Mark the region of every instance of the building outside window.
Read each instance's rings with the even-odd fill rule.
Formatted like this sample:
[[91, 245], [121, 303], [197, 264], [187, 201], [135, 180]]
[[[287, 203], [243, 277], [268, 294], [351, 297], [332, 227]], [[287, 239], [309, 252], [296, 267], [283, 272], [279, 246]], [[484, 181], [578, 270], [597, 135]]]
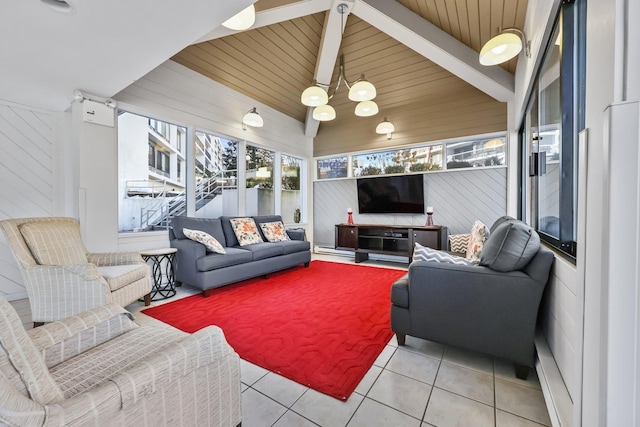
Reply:
[[118, 121], [119, 231], [149, 231], [167, 228], [165, 217], [177, 198], [184, 197], [185, 181], [182, 165], [185, 160], [184, 144], [179, 142], [186, 134], [186, 128], [173, 124], [120, 110]]
[[250, 216], [257, 215], [271, 215], [275, 214], [275, 202], [273, 180], [273, 169], [275, 153], [269, 150], [249, 145], [246, 148], [246, 215]]
[[348, 156], [340, 156], [331, 158], [319, 159], [316, 161], [317, 169], [317, 179], [346, 178], [348, 175]]
[[301, 178], [301, 171], [303, 163], [302, 159], [283, 154], [281, 157], [281, 215], [285, 223], [290, 223], [295, 222], [296, 214], [296, 209], [300, 209], [302, 205]]

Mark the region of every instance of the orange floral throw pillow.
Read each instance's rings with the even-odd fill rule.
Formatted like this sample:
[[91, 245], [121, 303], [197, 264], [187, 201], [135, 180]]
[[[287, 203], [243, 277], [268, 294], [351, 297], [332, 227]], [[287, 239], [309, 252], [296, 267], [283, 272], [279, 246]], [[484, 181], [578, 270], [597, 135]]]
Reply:
[[466, 258], [474, 262], [479, 262], [481, 252], [483, 248], [484, 243], [489, 234], [489, 230], [487, 228], [485, 224], [478, 220], [476, 220], [472, 228], [470, 237], [469, 242], [467, 247]]
[[204, 245], [209, 251], [221, 254], [226, 254], [226, 251], [219, 241], [204, 231], [187, 229], [188, 228], [183, 228], [183, 232], [185, 236], [189, 239], [200, 243]]
[[281, 221], [275, 221], [277, 222], [261, 223], [260, 227], [264, 235], [269, 242], [275, 242], [287, 240], [290, 240], [286, 232], [284, 225]]
[[234, 218], [230, 219], [230, 223], [237, 238], [240, 246], [245, 246], [251, 244], [261, 243], [264, 242], [258, 231], [257, 227], [253, 218]]

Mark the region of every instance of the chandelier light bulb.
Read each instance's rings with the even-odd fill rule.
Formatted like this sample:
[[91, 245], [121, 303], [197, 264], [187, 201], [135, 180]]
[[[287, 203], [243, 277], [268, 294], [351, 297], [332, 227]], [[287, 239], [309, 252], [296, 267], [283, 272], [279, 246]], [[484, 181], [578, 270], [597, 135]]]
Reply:
[[329, 121], [335, 119], [336, 115], [335, 109], [329, 105], [326, 104], [315, 107], [313, 111], [313, 115], [312, 115], [315, 120], [322, 121]]
[[348, 96], [350, 100], [358, 102], [363, 101], [368, 101], [374, 99], [376, 96], [376, 90], [375, 86], [371, 83], [365, 80], [364, 81], [364, 74], [361, 78], [361, 80], [352, 85], [349, 91], [349, 95]]
[[301, 96], [301, 103], [307, 106], [314, 107], [327, 104], [328, 102], [328, 95], [326, 91], [317, 85], [313, 85], [304, 90]]
[[374, 101], [368, 100], [370, 101], [363, 101], [358, 103], [355, 108], [355, 115], [362, 117], [367, 117], [372, 116], [377, 114], [379, 110], [377, 105]]

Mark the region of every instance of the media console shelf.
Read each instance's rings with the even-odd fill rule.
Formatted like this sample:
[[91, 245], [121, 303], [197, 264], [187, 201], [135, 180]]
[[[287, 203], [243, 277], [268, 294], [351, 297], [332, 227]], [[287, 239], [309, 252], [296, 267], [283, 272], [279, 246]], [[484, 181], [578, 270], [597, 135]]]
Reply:
[[355, 251], [355, 262], [358, 263], [367, 260], [370, 253], [382, 254], [409, 257], [409, 264], [412, 260], [413, 249], [416, 242], [424, 246], [439, 250], [447, 248], [448, 230], [443, 226], [398, 226], [367, 224], [336, 224], [335, 229], [335, 249]]

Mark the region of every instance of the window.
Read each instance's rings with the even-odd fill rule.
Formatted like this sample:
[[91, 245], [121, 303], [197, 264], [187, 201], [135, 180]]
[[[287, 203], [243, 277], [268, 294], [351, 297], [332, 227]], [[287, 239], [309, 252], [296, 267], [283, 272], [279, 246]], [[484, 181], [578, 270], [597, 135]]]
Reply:
[[[524, 190], [522, 205], [528, 208], [531, 224], [536, 227], [542, 239], [573, 259], [576, 253], [577, 159], [576, 155], [578, 134], [584, 127], [584, 46], [585, 2], [567, 2], [562, 5], [548, 44], [544, 53], [542, 64], [535, 80], [525, 120], [525, 125], [521, 130], [520, 140], [526, 145], [520, 155], [529, 155], [527, 168], [522, 168], [521, 181], [527, 181], [528, 199]], [[522, 176], [528, 168], [528, 177]]]
[[158, 120], [126, 112], [120, 110], [118, 118], [119, 231], [148, 231], [167, 228], [167, 215], [180, 199], [184, 199], [185, 183], [182, 164], [185, 155], [179, 150], [180, 135], [186, 135], [186, 128]]
[[321, 159], [317, 159], [317, 179], [344, 178], [348, 176], [348, 158], [349, 157], [345, 156], [331, 158]]
[[200, 217], [217, 217], [223, 215], [238, 215], [237, 169], [237, 153], [238, 141], [232, 140], [205, 132], [196, 131], [194, 147], [195, 193], [196, 215]]
[[506, 146], [504, 138], [492, 138], [490, 139], [484, 139], [469, 141], [450, 143], [446, 144], [447, 169], [452, 169], [493, 166], [505, 165], [505, 148]]
[[246, 150], [246, 215], [250, 216], [255, 215], [273, 215], [275, 212], [275, 202], [273, 180], [273, 166], [275, 153], [265, 149], [247, 145]]
[[[281, 159], [281, 215], [285, 223], [295, 222], [295, 211], [302, 206], [301, 177], [301, 170], [303, 163], [302, 159], [282, 154]], [[297, 222], [301, 220], [299, 218]]]

